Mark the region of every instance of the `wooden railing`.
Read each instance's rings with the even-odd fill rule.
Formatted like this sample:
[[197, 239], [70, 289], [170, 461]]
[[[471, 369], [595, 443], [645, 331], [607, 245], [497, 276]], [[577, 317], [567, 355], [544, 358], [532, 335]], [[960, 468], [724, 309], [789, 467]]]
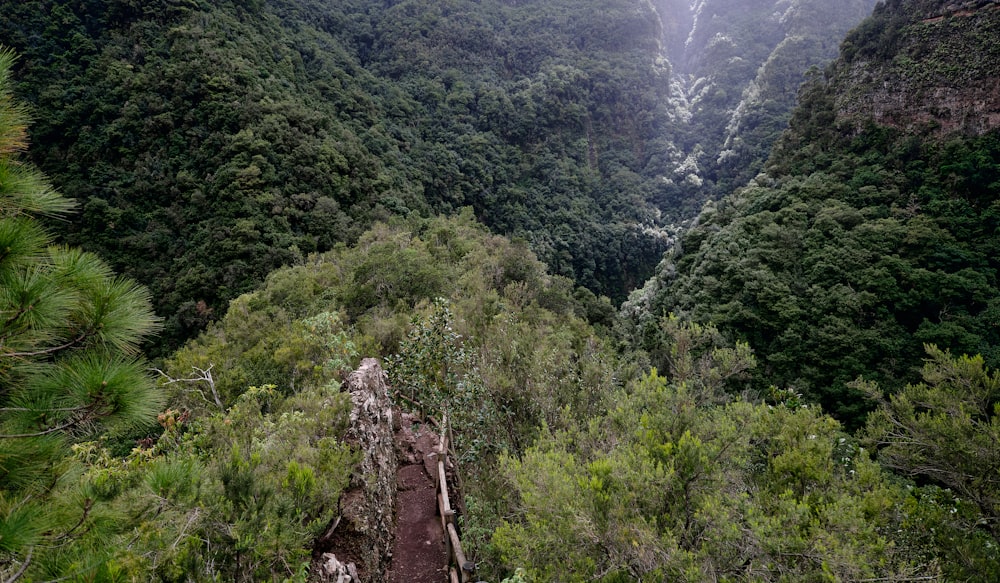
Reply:
[[472, 581], [475, 568], [475, 564], [467, 559], [462, 548], [455, 522], [455, 511], [451, 504], [446, 473], [446, 465], [448, 458], [448, 440], [449, 436], [447, 415], [444, 415], [440, 428], [441, 432], [439, 448], [437, 452], [437, 477], [436, 484], [438, 508], [449, 556], [449, 583], [468, 583]]

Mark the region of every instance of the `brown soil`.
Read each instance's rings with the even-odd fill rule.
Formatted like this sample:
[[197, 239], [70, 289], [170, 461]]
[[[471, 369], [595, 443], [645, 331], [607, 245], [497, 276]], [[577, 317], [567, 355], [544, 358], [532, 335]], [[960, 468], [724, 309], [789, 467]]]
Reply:
[[397, 511], [395, 540], [389, 582], [394, 583], [441, 583], [447, 580], [447, 570], [448, 558], [440, 518], [437, 513], [437, 496], [433, 479], [436, 469], [436, 459], [432, 454], [439, 443], [428, 427], [415, 427], [410, 417], [404, 414], [400, 430], [395, 434], [400, 464], [397, 474]]
[[[448, 558], [440, 518], [438, 514], [435, 482], [437, 467], [436, 451], [439, 445], [437, 436], [431, 427], [420, 425], [409, 413], [397, 416], [398, 424], [393, 438], [398, 466], [396, 474], [396, 512], [392, 558], [387, 581], [376, 581], [372, 583], [445, 583], [448, 579], [447, 572]], [[318, 540], [314, 552], [314, 572], [318, 573], [320, 564], [324, 562], [323, 553], [330, 552], [343, 564], [354, 563], [363, 582], [376, 576], [367, 572], [364, 557], [371, 552], [371, 543], [364, 535], [342, 525], [331, 525], [331, 530]], [[357, 489], [345, 492], [341, 501], [341, 508], [353, 508], [362, 506], [363, 490]]]

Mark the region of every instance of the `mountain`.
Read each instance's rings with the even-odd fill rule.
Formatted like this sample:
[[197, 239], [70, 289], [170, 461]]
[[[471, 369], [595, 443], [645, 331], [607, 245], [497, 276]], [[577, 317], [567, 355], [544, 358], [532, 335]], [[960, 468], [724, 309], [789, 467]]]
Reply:
[[[423, 548], [425, 529], [394, 528], [393, 490], [414, 487], [396, 468], [396, 454], [422, 465], [422, 453], [358, 437], [427, 430], [448, 438], [447, 482], [463, 547], [477, 578], [494, 581], [993, 581], [1000, 580], [999, 373], [1000, 128], [996, 128], [995, 3], [889, 2], [849, 35], [832, 67], [812, 70], [767, 165], [745, 187], [706, 207], [650, 280], [620, 311], [585, 287], [625, 290], [670, 239], [670, 213], [686, 213], [675, 167], [691, 158], [687, 194], [711, 198], [722, 189], [680, 145], [714, 140], [676, 97], [681, 67], [705, 66], [739, 34], [703, 27], [753, 21], [749, 6], [700, 3], [673, 13], [647, 2], [401, 2], [76, 0], [4, 4], [3, 36], [23, 48], [20, 92], [34, 103], [40, 161], [56, 170], [85, 208], [79, 221], [56, 223], [71, 207], [25, 159], [24, 109], [7, 91], [12, 52], [0, 56], [0, 190], [10, 201], [0, 212], [0, 300], [7, 305], [0, 354], [0, 572], [3, 580], [320, 581], [319, 557], [357, 561], [363, 582], [403, 556], [385, 544], [397, 535]], [[133, 357], [141, 338], [158, 327], [143, 290], [90, 254], [48, 244], [43, 219], [153, 281], [175, 343], [211, 318], [204, 330], [152, 369]], [[389, 385], [366, 395], [348, 373], [367, 355], [381, 356]], [[415, 416], [399, 426], [384, 397]], [[700, 76], [716, 94], [727, 86]]]
[[673, 237], [673, 224], [690, 217], [727, 180], [714, 162], [725, 150], [732, 176], [757, 173], [754, 164], [783, 123], [802, 70], [831, 52], [843, 33], [870, 5], [858, 0], [823, 9], [819, 2], [679, 3], [665, 0], [561, 1], [324, 2], [317, 0], [206, 1], [54, 0], [38, 4], [1, 0], [0, 42], [20, 52], [17, 94], [34, 107], [33, 159], [83, 210], [64, 227], [65, 240], [102, 254], [117, 268], [149, 286], [166, 324], [164, 341], [172, 347], [219, 315], [229, 300], [254, 288], [271, 270], [356, 239], [374, 220], [454, 212], [467, 205], [495, 232], [526, 240], [552, 271], [618, 301], [649, 276]]
[[27, 3], [3, 0], [0, 41], [20, 52], [18, 95], [34, 106], [33, 158], [82, 208], [65, 238], [100, 252], [119, 268], [150, 286], [172, 342], [192, 334], [233, 298], [257, 285], [268, 271], [355, 238], [377, 219], [454, 212], [465, 205], [495, 231], [526, 239], [553, 269], [602, 294], [619, 297], [646, 279], [667, 245], [656, 214], [668, 127], [669, 68], [659, 55], [660, 28], [651, 7], [641, 2], [408, 2], [386, 3], [271, 0], [254, 2], [79, 0]]
[[837, 55], [838, 46], [845, 34], [871, 12], [876, 0], [825, 2], [821, 0], [657, 0], [656, 5], [664, 25], [664, 47], [673, 66], [672, 103], [684, 132], [674, 144], [672, 178], [677, 183], [678, 197], [689, 209], [730, 192], [758, 174], [774, 142], [786, 127], [799, 88], [809, 68], [824, 65]]
[[851, 386], [860, 374], [890, 391], [917, 380], [925, 343], [958, 353], [982, 354], [991, 367], [1000, 363], [997, 227], [1000, 223], [1000, 147], [997, 52], [992, 33], [1000, 23], [996, 2], [887, 2], [846, 38], [840, 58], [823, 73], [814, 74], [802, 93], [790, 129], [775, 147], [763, 174], [732, 196], [706, 208], [642, 293], [635, 294], [626, 310], [639, 325], [636, 340], [656, 351], [656, 315], [671, 312], [717, 323], [728, 334], [748, 341], [762, 360], [761, 389], [771, 382], [804, 394], [855, 427], [871, 405]]
[[838, 83], [844, 88], [834, 102], [839, 118], [856, 119], [859, 125], [871, 120], [879, 124], [916, 132], [927, 131], [943, 135], [952, 133], [983, 134], [1000, 125], [1000, 47], [993, 41], [999, 4], [988, 0], [949, 2], [907, 2], [907, 18], [900, 18], [901, 4], [897, 1], [880, 5], [875, 17], [849, 35], [844, 47], [844, 66], [838, 70]]

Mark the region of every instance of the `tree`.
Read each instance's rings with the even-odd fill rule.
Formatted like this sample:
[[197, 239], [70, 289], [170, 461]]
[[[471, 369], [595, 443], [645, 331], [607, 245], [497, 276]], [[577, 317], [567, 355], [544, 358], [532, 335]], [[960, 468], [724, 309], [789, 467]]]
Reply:
[[146, 290], [130, 280], [116, 276], [100, 258], [73, 248], [51, 246], [51, 238], [38, 217], [62, 217], [73, 208], [73, 203], [56, 192], [38, 170], [20, 158], [27, 146], [25, 109], [11, 98], [10, 73], [14, 58], [12, 51], [0, 50], [0, 571], [5, 581], [13, 581], [36, 570], [47, 575], [79, 573], [101, 568], [101, 533], [112, 524], [98, 507], [99, 501], [90, 486], [75, 479], [70, 445], [110, 432], [152, 423], [161, 402], [139, 354], [139, 344], [158, 328]]
[[509, 482], [513, 508], [493, 538], [507, 566], [521, 566], [530, 581], [936, 581], [936, 566], [921, 561], [906, 543], [914, 528], [903, 512], [910, 507], [906, 489], [896, 485], [835, 420], [791, 394], [775, 405], [751, 402], [724, 392], [744, 386], [755, 361], [745, 344], [730, 349], [720, 344], [721, 336], [715, 329], [668, 318], [662, 323], [670, 340], [670, 378], [653, 373], [618, 390], [607, 413], [589, 420], [586, 426], [548, 433], [520, 457], [507, 456], [501, 465]]
[[954, 356], [929, 344], [926, 348], [928, 356], [923, 372], [923, 382], [911, 385], [886, 400], [875, 383], [861, 382], [857, 384], [880, 402], [880, 408], [869, 417], [866, 438], [880, 449], [878, 459], [884, 466], [924, 482], [925, 520], [931, 521], [928, 528], [953, 577], [958, 580], [995, 580], [1000, 574], [1000, 447], [1000, 372], [987, 369], [981, 356]]

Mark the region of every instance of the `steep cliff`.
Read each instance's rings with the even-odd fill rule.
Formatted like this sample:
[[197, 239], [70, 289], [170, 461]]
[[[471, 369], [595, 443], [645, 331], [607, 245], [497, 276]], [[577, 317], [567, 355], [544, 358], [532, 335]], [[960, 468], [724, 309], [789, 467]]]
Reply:
[[712, 0], [658, 0], [655, 4], [663, 23], [663, 44], [673, 68], [672, 105], [682, 130], [675, 144], [673, 176], [669, 177], [683, 194], [679, 198], [700, 201], [726, 193], [743, 184], [761, 169], [771, 146], [786, 126], [799, 88], [809, 67], [824, 65], [835, 57], [842, 36], [871, 12], [876, 0], [853, 0], [834, 2], [815, 0], [743, 0], [739, 2]]
[[987, 0], [904, 2], [894, 0], [879, 6], [871, 19], [852, 33], [845, 42], [843, 56], [835, 74], [835, 82], [839, 89], [835, 101], [838, 119], [860, 126], [869, 122], [911, 130], [927, 130], [939, 133], [959, 131], [977, 135], [1000, 126], [1000, 45], [997, 41], [997, 32], [1000, 28], [1000, 1]]

